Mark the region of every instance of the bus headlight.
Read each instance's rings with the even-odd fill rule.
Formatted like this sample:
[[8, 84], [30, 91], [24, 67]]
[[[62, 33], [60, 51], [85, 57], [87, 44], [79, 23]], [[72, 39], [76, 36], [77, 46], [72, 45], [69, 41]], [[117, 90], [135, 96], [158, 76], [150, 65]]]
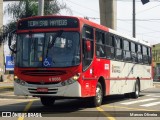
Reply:
[[80, 76], [80, 73], [78, 73], [69, 79], [62, 82], [61, 83], [62, 86], [68, 85], [72, 84], [78, 80]]
[[24, 86], [25, 85], [25, 81], [21, 80], [16, 76], [14, 76], [14, 81], [19, 84]]

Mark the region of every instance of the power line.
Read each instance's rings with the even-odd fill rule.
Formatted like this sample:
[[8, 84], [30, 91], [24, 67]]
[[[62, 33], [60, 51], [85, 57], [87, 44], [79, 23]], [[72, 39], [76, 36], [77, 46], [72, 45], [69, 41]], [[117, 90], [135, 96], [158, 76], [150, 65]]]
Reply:
[[[99, 13], [100, 12], [96, 10], [88, 7], [80, 4], [72, 1], [70, 0], [65, 0], [75, 5], [88, 9], [92, 11], [97, 12]], [[150, 8], [140, 11], [135, 14], [137, 14], [147, 11], [156, 7], [160, 6], [160, 4], [155, 6], [154, 6]], [[125, 2], [132, 2], [132, 0], [118, 0], [116, 1]], [[153, 1], [149, 1], [152, 2], [160, 2], [160, 0], [151, 0]], [[138, 2], [142, 2], [140, 1], [135, 1]]]
[[[159, 21], [160, 19], [136, 19], [136, 21]], [[125, 21], [132, 21], [132, 19], [118, 19], [116, 20]]]
[[94, 9], [92, 9], [90, 8], [79, 4], [69, 0], [65, 0], [75, 5], [88, 9], [99, 13], [100, 12]]
[[141, 33], [136, 33], [139, 34], [152, 34], [159, 33], [159, 31], [155, 32], [151, 32]]
[[[90, 10], [90, 11], [95, 13], [95, 12], [99, 14], [99, 11], [96, 10], [88, 7], [80, 4], [76, 2], [74, 2], [70, 0], [65, 0], [69, 2], [70, 2], [70, 3], [78, 6], [82, 8], [84, 8]], [[107, 14], [111, 14], [111, 12], [107, 12]], [[104, 14], [105, 16], [105, 13], [101, 13]]]
[[[72, 2], [71, 0], [65, 0], [67, 1], [74, 5], [81, 7], [84, 9], [88, 9], [92, 11], [93, 12], [97, 12], [98, 13], [100, 12], [96, 10], [85, 6], [80, 4], [76, 2]], [[150, 22], [159, 21], [160, 19], [136, 19], [136, 21], [145, 21]], [[147, 30], [145, 29], [150, 30], [154, 32], [147, 32], [149, 33], [153, 33], [160, 32], [160, 31], [152, 30], [154, 29], [147, 28], [143, 26], [137, 25], [139, 28], [143, 29]], [[127, 21], [131, 21], [133, 19], [116, 19], [123, 22]], [[73, 11], [78, 14], [83, 16], [84, 18], [85, 16], [87, 15], [85, 15], [82, 13], [78, 11], [74, 10]], [[157, 5], [148, 9], [144, 10], [143, 11], [143, 12], [154, 8], [159, 6], [160, 4], [158, 5]], [[90, 17], [86, 16], [89, 17], [87, 18], [97, 20], [101, 18], [91, 17]], [[155, 2], [160, 2], [160, 0], [152, 0]], [[132, 2], [132, 0], [125, 0], [125, 2], [128, 1], [128, 2]], [[124, 2], [124, 0], [118, 0], [116, 1]], [[132, 31], [125, 30], [125, 31], [130, 32]], [[140, 1], [135, 1], [138, 2], [142, 2]], [[142, 12], [141, 10], [139, 13]]]
[[[158, 19], [136, 19], [136, 21], [159, 21], [160, 19], [160, 18]], [[132, 21], [132, 19], [118, 19], [116, 20], [125, 21]], [[89, 17], [87, 18], [94, 19], [101, 19], [99, 18], [93, 17]]]
[[160, 4], [157, 5], [152, 7], [141, 11], [135, 13], [138, 14], [144, 12], [145, 12], [152, 9], [157, 7], [160, 6]]
[[[148, 30], [156, 32], [159, 32], [160, 34], [160, 31], [154, 30], [150, 28], [149, 28], [139, 25], [136, 26], [142, 29]], [[132, 24], [125, 22], [127, 21], [121, 21], [124, 22], [131, 25]]]

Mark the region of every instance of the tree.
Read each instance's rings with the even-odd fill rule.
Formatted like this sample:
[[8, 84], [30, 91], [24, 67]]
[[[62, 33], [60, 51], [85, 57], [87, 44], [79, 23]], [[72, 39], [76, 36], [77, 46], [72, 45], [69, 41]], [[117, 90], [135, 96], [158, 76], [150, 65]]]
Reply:
[[[7, 15], [12, 16], [13, 20], [13, 21], [8, 24], [7, 25], [2, 27], [1, 29], [0, 38], [0, 45], [7, 40], [7, 37], [9, 33], [15, 29], [16, 29], [16, 24], [19, 19], [28, 17], [35, 16], [38, 14], [38, 1], [36, 0], [21, 0], [18, 2], [13, 2], [9, 4], [8, 5], [5, 9], [4, 12], [4, 14], [9, 14]], [[59, 3], [58, 0], [44, 0], [44, 15], [59, 14], [61, 10], [65, 10], [71, 14], [71, 10], [69, 9], [65, 3]]]

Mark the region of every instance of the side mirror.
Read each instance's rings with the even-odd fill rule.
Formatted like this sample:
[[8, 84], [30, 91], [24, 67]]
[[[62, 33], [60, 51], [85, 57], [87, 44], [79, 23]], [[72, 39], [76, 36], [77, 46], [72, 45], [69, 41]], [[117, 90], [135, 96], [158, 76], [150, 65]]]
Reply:
[[8, 45], [10, 48], [11, 44], [11, 35], [9, 35], [8, 41]]
[[12, 46], [14, 45], [12, 44], [14, 39], [15, 39], [14, 44], [16, 44], [16, 39], [15, 34], [16, 36], [16, 30], [14, 30], [10, 32], [8, 38], [8, 45], [10, 50], [14, 53], [16, 53], [16, 52]]
[[87, 40], [85, 42], [87, 52], [90, 52], [91, 50], [91, 41]]

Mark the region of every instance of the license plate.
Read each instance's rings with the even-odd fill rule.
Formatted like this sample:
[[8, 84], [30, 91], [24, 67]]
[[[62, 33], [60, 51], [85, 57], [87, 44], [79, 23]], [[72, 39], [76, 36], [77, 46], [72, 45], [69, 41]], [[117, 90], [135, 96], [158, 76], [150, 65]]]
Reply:
[[37, 92], [48, 92], [48, 88], [37, 88]]

